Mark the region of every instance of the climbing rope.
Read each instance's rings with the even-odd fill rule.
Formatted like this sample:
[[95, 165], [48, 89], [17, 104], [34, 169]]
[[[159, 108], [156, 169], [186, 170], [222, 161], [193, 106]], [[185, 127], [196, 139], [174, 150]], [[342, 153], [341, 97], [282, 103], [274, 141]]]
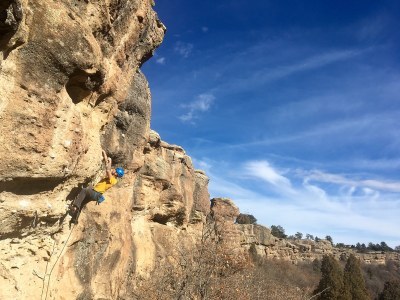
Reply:
[[[47, 274], [48, 267], [51, 259], [55, 251], [55, 247], [56, 241], [54, 240], [52, 252], [48, 261], [47, 262], [44, 276], [43, 277], [37, 274], [37, 273], [34, 269], [32, 273], [41, 279], [42, 279], [43, 283], [42, 285], [41, 300], [43, 300], [43, 295], [45, 287], [46, 277], [48, 277], [47, 285], [46, 288], [46, 292], [44, 300], [47, 300], [48, 292], [52, 273], [68, 242], [75, 226], [73, 223], [69, 234], [59, 255], [58, 256], [49, 273]], [[99, 171], [96, 176], [92, 179], [91, 184], [98, 181], [97, 179], [99, 176]], [[103, 163], [100, 168], [100, 171], [104, 171], [105, 167]], [[37, 211], [35, 217], [35, 218], [32, 225], [36, 225], [37, 213]]]
[[43, 283], [42, 286], [41, 299], [43, 300], [43, 293], [44, 293], [46, 277], [48, 277], [46, 292], [44, 300], [46, 300], [48, 295], [49, 286], [51, 278], [52, 273], [55, 267], [65, 248], [69, 240], [75, 225], [73, 223], [69, 234], [60, 253], [57, 258], [51, 269], [49, 273], [47, 275], [48, 266], [53, 255], [55, 251], [55, 247], [56, 241], [54, 240], [52, 252], [48, 261], [46, 265], [45, 273], [43, 277], [39, 276], [34, 269], [33, 274], [37, 276], [42, 279]]

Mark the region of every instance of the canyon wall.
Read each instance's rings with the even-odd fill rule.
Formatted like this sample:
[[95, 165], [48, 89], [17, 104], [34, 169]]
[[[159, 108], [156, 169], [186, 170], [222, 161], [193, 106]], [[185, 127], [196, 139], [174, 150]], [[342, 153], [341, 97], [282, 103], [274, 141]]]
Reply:
[[[305, 262], [312, 263], [315, 259], [321, 260], [323, 256], [329, 254], [334, 256], [337, 260], [346, 261], [350, 254], [354, 255], [366, 264], [384, 264], [389, 260], [400, 261], [400, 253], [392, 252], [374, 252], [360, 253], [355, 249], [334, 247], [330, 241], [322, 239], [318, 241], [303, 239], [290, 239], [280, 238], [273, 236], [269, 228], [254, 223], [255, 219], [244, 215], [239, 218], [240, 211], [236, 205], [229, 199], [221, 198], [211, 200], [212, 209], [213, 213], [219, 215], [217, 220], [223, 220], [225, 226], [220, 226], [222, 238], [228, 240], [230, 245], [243, 251], [245, 249], [260, 257], [279, 260], [289, 261], [295, 264]], [[237, 220], [236, 224], [231, 220]]]

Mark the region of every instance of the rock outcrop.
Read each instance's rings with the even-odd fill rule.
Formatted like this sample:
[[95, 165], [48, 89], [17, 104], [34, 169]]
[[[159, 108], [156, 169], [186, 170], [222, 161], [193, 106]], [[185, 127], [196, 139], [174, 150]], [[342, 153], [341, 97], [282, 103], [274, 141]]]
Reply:
[[[197, 204], [205, 205], [202, 201], [209, 198], [206, 185], [202, 188], [207, 194], [195, 193], [197, 172], [193, 168], [190, 159], [181, 148], [161, 141], [153, 143], [156, 134], [152, 131], [150, 140], [146, 144], [143, 165], [136, 173], [132, 173], [117, 186], [106, 193], [107, 201], [99, 206], [89, 203], [80, 216], [80, 222], [74, 230], [69, 247], [61, 259], [52, 286], [52, 295], [62, 295], [67, 299], [80, 297], [91, 299], [95, 298], [114, 299], [121, 297], [131, 297], [137, 282], [142, 278], [148, 278], [157, 261], [166, 260], [180, 248], [184, 248], [198, 237], [198, 233], [201, 229], [201, 222], [192, 222], [191, 215]], [[63, 288], [73, 282], [74, 290], [65, 291]], [[203, 221], [207, 212], [196, 211]]]
[[[40, 299], [42, 279], [48, 282], [50, 269], [53, 265], [49, 296], [59, 299], [102, 297], [112, 299], [120, 289], [118, 280], [103, 280], [99, 273], [107, 271], [118, 277], [124, 275], [123, 285], [127, 279], [126, 274], [136, 273], [142, 267], [136, 260], [147, 260], [135, 250], [135, 244], [144, 229], [140, 227], [142, 219], [137, 216], [136, 227], [132, 230], [134, 192], [140, 193], [139, 188], [134, 188], [146, 159], [144, 150], [149, 140], [151, 99], [147, 81], [138, 69], [152, 54], [154, 50], [162, 41], [166, 29], [152, 8], [154, 3], [148, 0], [56, 1], [4, 0], [0, 5], [0, 153], [0, 246], [2, 257], [0, 264], [0, 299]], [[106, 148], [115, 162], [127, 168], [128, 174], [122, 183], [107, 195], [107, 204], [96, 207], [89, 204], [81, 216], [80, 223], [71, 232], [65, 219], [66, 205], [78, 192], [79, 186], [97, 180], [101, 173], [101, 148]], [[184, 215], [189, 218], [194, 193], [196, 172], [187, 165], [187, 181], [193, 180], [191, 188], [181, 196], [181, 203], [188, 203]], [[169, 193], [162, 197], [166, 201], [190, 185], [183, 176], [176, 183], [172, 174]], [[68, 237], [68, 248], [64, 246]], [[180, 188], [182, 181], [187, 185]], [[148, 256], [151, 252], [143, 251]]]
[[[390, 260], [400, 261], [400, 253], [390, 252], [386, 253], [382, 252], [375, 252], [359, 253], [353, 249], [334, 247], [329, 240], [322, 240], [316, 241], [304, 239], [284, 239], [273, 236], [270, 229], [264, 226], [255, 224], [247, 224], [250, 222], [237, 222], [234, 224], [232, 220], [241, 215], [236, 205], [229, 199], [218, 198], [212, 200], [211, 211], [217, 216], [216, 220], [225, 225], [217, 227], [222, 239], [229, 240], [229, 244], [232, 249], [236, 251], [252, 250], [256, 254], [261, 257], [280, 260], [289, 261], [295, 264], [303, 262], [311, 262], [316, 259], [320, 261], [325, 254], [332, 254], [336, 259], [345, 261], [352, 253], [362, 261], [368, 264], [383, 264]], [[249, 219], [248, 217], [243, 219]]]
[[[150, 117], [150, 95], [144, 78], [138, 71], [138, 67], [151, 56], [152, 52], [162, 41], [166, 29], [153, 10], [151, 1], [101, 1], [93, 3], [89, 1], [39, 1], [7, 0], [0, 5], [0, 30], [1, 34], [0, 110], [0, 189], [3, 209], [0, 215], [5, 225], [0, 231], [2, 235], [23, 234], [23, 229], [35, 219], [36, 213], [41, 219], [45, 214], [50, 219], [56, 219], [64, 210], [64, 200], [72, 197], [71, 190], [79, 184], [94, 180], [101, 167], [100, 149], [111, 144], [118, 145], [110, 148], [114, 157], [124, 156], [121, 162], [128, 167], [135, 164], [134, 159], [142, 150], [148, 137]], [[126, 143], [134, 143], [129, 151], [123, 145], [124, 131], [129, 134]], [[112, 121], [123, 130], [118, 136], [113, 135]], [[110, 141], [102, 140], [102, 132]], [[125, 123], [131, 118], [130, 129]]]

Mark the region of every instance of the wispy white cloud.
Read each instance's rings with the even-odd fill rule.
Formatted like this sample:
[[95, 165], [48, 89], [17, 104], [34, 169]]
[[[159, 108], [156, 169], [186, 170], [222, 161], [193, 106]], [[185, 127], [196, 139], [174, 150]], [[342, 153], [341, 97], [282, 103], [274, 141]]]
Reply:
[[400, 158], [393, 158], [391, 159], [374, 159], [376, 160], [368, 159], [354, 159], [351, 161], [346, 162], [347, 165], [353, 167], [351, 168], [355, 168], [367, 170], [384, 170], [388, 170], [399, 169], [400, 167]]
[[251, 161], [247, 162], [244, 166], [244, 174], [250, 177], [260, 179], [272, 185], [280, 190], [280, 192], [291, 194], [294, 194], [295, 192], [292, 188], [290, 180], [284, 176], [277, 170], [270, 165], [269, 162], [264, 160], [265, 161]]
[[201, 94], [196, 97], [196, 99], [188, 104], [183, 104], [182, 107], [187, 110], [187, 112], [179, 117], [180, 120], [184, 122], [193, 122], [199, 115], [201, 113], [207, 112], [211, 107], [215, 99], [215, 95], [208, 93], [204, 93], [206, 94]]
[[156, 58], [156, 63], [159, 64], [164, 65], [166, 61], [165, 57], [158, 57], [160, 58]]
[[[267, 161], [249, 161], [236, 166], [230, 166], [231, 172], [221, 172], [220, 168], [214, 166], [219, 164], [206, 159], [207, 173], [210, 178], [209, 189], [212, 197], [229, 197], [238, 205], [241, 211], [255, 215], [259, 223], [268, 226], [274, 224], [283, 226], [290, 234], [298, 231], [323, 237], [327, 235], [333, 236], [335, 242], [341, 242], [352, 244], [359, 242], [379, 242], [383, 240], [393, 247], [400, 244], [400, 234], [398, 230], [400, 223], [398, 216], [400, 208], [400, 201], [398, 197], [385, 193], [387, 188], [386, 184], [378, 184], [373, 180], [376, 189], [369, 187], [371, 180], [357, 180], [334, 174], [324, 174], [319, 171], [304, 172], [302, 185], [294, 185], [292, 179], [300, 175], [296, 170], [290, 170], [280, 171]], [[255, 177], [267, 182], [279, 192], [268, 196], [254, 182]], [[323, 183], [336, 184], [338, 188], [336, 193], [324, 187]], [[317, 181], [316, 177], [324, 179], [324, 182]], [[383, 189], [382, 193], [378, 193], [378, 187]], [[308, 176], [311, 174], [320, 174], [317, 176]], [[288, 190], [293, 192], [291, 195]]]
[[[317, 53], [303, 53], [295, 54], [285, 48], [296, 48], [296, 46], [283, 42], [277, 43], [276, 47], [280, 47], [281, 55], [276, 54], [277, 49], [272, 48], [267, 42], [261, 42], [255, 47], [248, 48], [238, 53], [234, 52], [227, 56], [226, 61], [223, 60], [224, 66], [218, 64], [214, 66], [214, 70], [219, 69], [225, 74], [231, 73], [229, 76], [230, 80], [223, 83], [215, 89], [221, 91], [227, 90], [228, 91], [249, 90], [268, 83], [287, 78], [287, 77], [308, 71], [315, 71], [336, 63], [341, 63], [356, 58], [373, 51], [373, 48], [363, 48], [357, 49], [348, 48], [336, 50], [328, 50], [324, 49]], [[232, 70], [242, 69], [246, 71], [250, 67], [243, 65], [245, 61], [248, 64], [246, 57], [255, 57], [253, 61], [249, 62], [251, 64], [256, 64], [251, 66], [252, 73], [240, 72], [232, 72]], [[270, 57], [266, 57], [264, 53], [271, 53], [275, 53]]]
[[[262, 145], [267, 146], [304, 142], [308, 143], [323, 140], [335, 140], [338, 147], [341, 143], [345, 143], [350, 140], [353, 144], [358, 141], [367, 140], [374, 138], [382, 138], [382, 130], [385, 130], [385, 136], [393, 135], [393, 141], [397, 142], [399, 133], [395, 126], [400, 113], [396, 111], [390, 112], [372, 113], [361, 116], [345, 119], [335, 119], [327, 121], [321, 120], [320, 123], [314, 122], [312, 126], [306, 127], [302, 130], [294, 130], [285, 135], [275, 136], [271, 136], [253, 141], [242, 143], [232, 144], [227, 147], [232, 148], [236, 148], [257, 147]], [[385, 163], [383, 161], [379, 163]]]
[[331, 51], [313, 56], [304, 59], [295, 63], [288, 65], [277, 66], [270, 71], [266, 70], [263, 70], [263, 75], [261, 76], [264, 81], [274, 80], [282, 78], [291, 75], [295, 73], [302, 72], [308, 70], [320, 68], [333, 63], [350, 59], [363, 53], [365, 50], [341, 50], [337, 51]]
[[372, 189], [381, 190], [383, 191], [400, 193], [400, 181], [385, 181], [373, 179], [368, 179], [358, 180], [350, 178], [346, 178], [345, 176], [334, 174], [327, 173], [317, 170], [308, 172], [308, 174], [303, 174], [310, 180], [320, 182], [331, 183], [362, 188], [370, 194], [371, 194]]
[[194, 47], [193, 44], [180, 41], [176, 42], [174, 50], [174, 51], [180, 55], [185, 58], [189, 57]]
[[204, 32], [205, 33], [209, 31], [209, 28], [205, 26], [204, 25], [201, 29], [203, 33]]
[[[330, 234], [339, 242], [385, 241], [400, 244], [400, 218], [400, 185], [395, 172], [400, 166], [400, 155], [396, 155], [400, 146], [400, 132], [397, 128], [400, 115], [398, 96], [400, 92], [400, 74], [396, 68], [397, 62], [392, 56], [398, 52], [390, 43], [387, 31], [391, 24], [386, 17], [369, 17], [359, 23], [323, 32], [317, 29], [285, 32], [276, 38], [258, 31], [257, 40], [242, 36], [253, 42], [247, 43], [224, 40], [210, 48], [195, 52], [192, 44], [180, 42], [175, 45], [175, 55], [192, 58], [179, 65], [182, 76], [172, 76], [162, 83], [167, 90], [176, 89], [168, 95], [168, 102], [186, 98], [194, 101], [181, 107], [180, 122], [194, 123], [203, 113], [224, 111], [218, 118], [219, 124], [208, 123], [207, 137], [195, 134], [197, 139], [188, 139], [189, 130], [180, 137], [193, 154], [212, 153], [218, 163], [207, 160], [197, 163], [200, 168], [205, 169], [210, 177], [210, 191], [212, 196], [231, 197], [243, 211], [255, 214], [261, 224], [280, 224], [289, 230], [307, 232], [318, 236]], [[198, 95], [196, 87], [208, 90], [210, 95], [218, 97], [218, 106], [213, 107], [214, 100], [206, 101], [188, 95]], [[339, 43], [331, 43], [336, 35], [345, 35]], [[207, 32], [205, 26], [196, 30]], [[280, 157], [273, 156], [271, 152], [279, 153]], [[221, 160], [226, 160], [226, 165], [221, 165]], [[211, 37], [204, 33], [203, 38]]]

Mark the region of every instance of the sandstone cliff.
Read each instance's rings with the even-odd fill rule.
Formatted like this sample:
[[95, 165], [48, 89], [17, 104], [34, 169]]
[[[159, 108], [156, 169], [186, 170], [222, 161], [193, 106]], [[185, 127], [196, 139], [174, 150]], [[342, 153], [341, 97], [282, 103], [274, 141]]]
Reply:
[[[190, 160], [181, 148], [164, 143], [150, 134], [150, 119], [151, 101], [147, 81], [138, 69], [152, 54], [163, 38], [166, 29], [152, 9], [152, 1], [143, 0], [125, 1], [43, 1], [7, 0], [0, 3], [0, 125], [1, 129], [0, 144], [0, 247], [2, 255], [0, 266], [0, 299], [40, 298], [43, 294], [41, 277], [48, 282], [50, 268], [60, 258], [52, 273], [49, 296], [56, 299], [88, 298], [115, 298], [122, 288], [129, 289], [130, 276], [140, 274], [146, 276], [153, 263], [156, 250], [162, 251], [162, 243], [156, 240], [171, 236], [165, 243], [174, 243], [181, 231], [163, 234], [173, 228], [164, 225], [175, 222], [183, 228], [186, 223], [201, 217], [195, 207], [205, 207], [196, 201], [208, 200], [206, 176], [193, 170]], [[96, 180], [102, 174], [100, 148], [106, 148], [114, 161], [128, 170], [126, 178], [108, 195], [106, 203], [99, 208], [89, 204], [81, 216], [80, 224], [71, 231], [65, 218], [66, 205], [78, 192], [79, 186]], [[68, 237], [68, 246], [63, 248]]]
[[331, 254], [338, 260], [346, 261], [350, 254], [354, 254], [358, 258], [365, 263], [370, 264], [383, 264], [388, 260], [393, 260], [400, 261], [400, 253], [391, 252], [387, 253], [380, 252], [358, 253], [356, 250], [344, 248], [336, 248], [327, 240], [321, 240], [317, 242], [312, 240], [300, 239], [295, 240], [289, 239], [278, 238], [272, 235], [270, 229], [264, 226], [256, 224], [248, 224], [252, 222], [243, 222], [243, 224], [234, 224], [232, 220], [236, 220], [239, 215], [239, 210], [233, 202], [229, 199], [211, 199], [213, 213], [219, 216], [216, 221], [223, 220], [225, 226], [221, 226], [221, 233], [222, 237], [230, 241], [229, 244], [241, 250], [246, 249], [253, 252], [259, 256], [269, 259], [275, 259], [289, 261], [295, 264], [303, 262], [311, 262], [316, 259], [321, 260], [324, 254]]
[[[0, 299], [105, 299], [130, 298], [138, 282], [143, 278], [147, 278], [158, 262], [167, 261], [178, 254], [179, 249], [186, 249], [201, 237], [202, 227], [210, 210], [207, 174], [194, 169], [190, 158], [181, 147], [164, 142], [157, 133], [150, 130], [151, 96], [147, 81], [139, 69], [162, 41], [166, 29], [153, 10], [151, 0], [90, 0], [55, 1], [3, 0], [0, 5], [0, 251]], [[217, 235], [239, 255], [252, 246], [260, 255], [293, 261], [310, 260], [334, 249], [322, 242], [318, 244], [292, 243], [272, 237], [268, 228], [252, 224], [233, 224], [240, 210], [229, 199], [212, 199], [212, 214], [219, 226]], [[105, 148], [115, 163], [126, 168], [127, 174], [116, 186], [106, 193], [106, 201], [97, 207], [92, 201], [84, 208], [77, 225], [71, 226], [66, 211], [67, 204], [76, 196], [81, 186], [97, 181], [102, 174], [101, 148]]]

